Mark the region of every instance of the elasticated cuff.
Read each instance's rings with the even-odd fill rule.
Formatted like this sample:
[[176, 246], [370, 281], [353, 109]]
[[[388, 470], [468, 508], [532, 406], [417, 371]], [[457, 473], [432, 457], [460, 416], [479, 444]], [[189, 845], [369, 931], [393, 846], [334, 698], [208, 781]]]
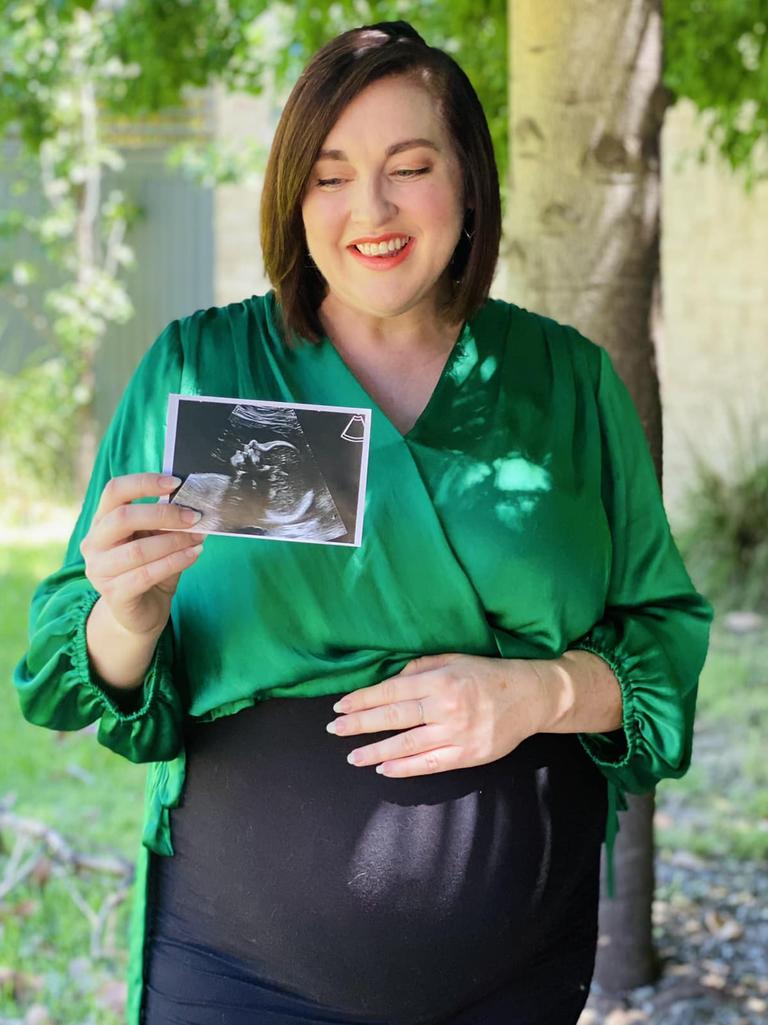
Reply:
[[75, 626], [67, 649], [73, 673], [98, 707], [101, 712], [97, 738], [100, 743], [136, 763], [174, 758], [181, 747], [181, 725], [184, 714], [182, 699], [173, 678], [173, 632], [170, 620], [161, 634], [141, 686], [127, 692], [104, 683], [93, 669], [87, 647], [86, 629], [88, 617], [100, 595], [90, 590], [78, 603]]
[[619, 683], [622, 697], [622, 728], [606, 733], [579, 733], [578, 738], [590, 758], [601, 768], [619, 769], [627, 765], [632, 760], [638, 747], [639, 731], [636, 715], [634, 697], [627, 668], [620, 658], [593, 642], [587, 641], [575, 645], [568, 650], [583, 650], [598, 656], [609, 665]]
[[95, 671], [88, 653], [86, 632], [89, 615], [101, 595], [93, 591], [83, 596], [78, 607], [77, 623], [70, 645], [70, 656], [73, 667], [84, 684], [105, 707], [107, 711], [119, 722], [128, 722], [145, 716], [153, 703], [162, 657], [162, 644], [158, 643], [141, 685], [134, 688], [127, 689], [115, 687], [103, 681]]

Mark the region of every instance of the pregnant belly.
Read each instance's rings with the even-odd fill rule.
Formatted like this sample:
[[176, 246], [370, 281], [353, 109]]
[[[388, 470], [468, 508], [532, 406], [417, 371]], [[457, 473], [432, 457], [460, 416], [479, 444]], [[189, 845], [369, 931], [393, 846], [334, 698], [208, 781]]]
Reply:
[[237, 957], [262, 980], [345, 1013], [378, 1014], [405, 1022], [426, 1021], [471, 1002], [561, 947], [567, 952], [574, 897], [595, 872], [605, 819], [605, 784], [573, 735], [537, 735], [509, 755], [488, 765], [405, 779], [390, 779], [346, 763], [346, 754], [366, 739], [333, 737], [325, 731], [334, 697], [270, 700], [225, 718], [191, 728], [187, 740], [187, 776], [181, 805], [170, 814], [175, 856], [156, 859], [153, 901], [155, 933], [167, 939], [209, 947]]

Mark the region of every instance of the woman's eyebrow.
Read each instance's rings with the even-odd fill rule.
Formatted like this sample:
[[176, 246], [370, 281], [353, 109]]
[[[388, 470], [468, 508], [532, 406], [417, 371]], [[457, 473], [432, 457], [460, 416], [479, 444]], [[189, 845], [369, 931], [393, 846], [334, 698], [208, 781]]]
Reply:
[[[430, 140], [423, 138], [415, 138], [395, 143], [386, 148], [385, 155], [389, 157], [409, 149], [419, 147], [428, 147], [440, 153], [440, 147]], [[318, 160], [323, 159], [345, 161], [349, 158], [342, 150], [334, 149], [321, 150], [318, 154]]]

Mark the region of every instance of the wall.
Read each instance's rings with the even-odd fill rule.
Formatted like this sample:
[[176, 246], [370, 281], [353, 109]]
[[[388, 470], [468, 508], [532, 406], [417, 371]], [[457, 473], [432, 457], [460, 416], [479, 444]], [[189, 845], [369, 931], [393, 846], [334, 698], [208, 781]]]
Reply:
[[665, 450], [664, 491], [668, 513], [673, 522], [683, 517], [686, 488], [691, 479], [691, 446], [725, 471], [732, 460], [732, 445], [727, 423], [730, 409], [744, 422], [768, 421], [768, 180], [756, 185], [751, 197], [723, 159], [711, 158], [701, 166], [693, 155], [705, 137], [692, 104], [683, 100], [667, 112], [662, 135], [662, 264], [663, 314], [658, 353], [664, 411]]

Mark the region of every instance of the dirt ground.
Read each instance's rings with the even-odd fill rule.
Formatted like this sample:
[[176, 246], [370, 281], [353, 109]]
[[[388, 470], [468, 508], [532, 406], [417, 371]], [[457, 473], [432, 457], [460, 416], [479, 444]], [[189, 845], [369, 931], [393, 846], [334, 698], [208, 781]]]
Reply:
[[657, 893], [653, 908], [657, 947], [662, 963], [662, 975], [656, 984], [631, 991], [625, 998], [616, 1001], [601, 994], [595, 984], [578, 1025], [768, 1025], [768, 864], [733, 860], [709, 861], [681, 851], [673, 855], [661, 855], [657, 862]]

